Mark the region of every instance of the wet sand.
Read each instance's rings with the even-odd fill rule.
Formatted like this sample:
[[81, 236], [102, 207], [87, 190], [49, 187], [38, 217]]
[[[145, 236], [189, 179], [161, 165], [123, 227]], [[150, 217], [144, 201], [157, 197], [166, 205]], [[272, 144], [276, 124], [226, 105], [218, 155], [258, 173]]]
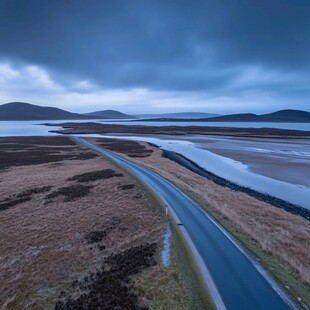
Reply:
[[[289, 180], [283, 181], [251, 170], [248, 165], [234, 159], [222, 156], [204, 148], [198, 146], [205, 145], [215, 144], [217, 140], [222, 138], [217, 136], [212, 140], [210, 136], [186, 135], [181, 136], [169, 135], [133, 135], [120, 134], [118, 135], [94, 135], [98, 137], [104, 137], [123, 138], [131, 140], [144, 141], [153, 144], [166, 151], [171, 151], [180, 154], [204, 169], [219, 177], [236, 184], [276, 198], [310, 210], [309, 200], [310, 202], [310, 191], [308, 186], [290, 182]], [[227, 137], [232, 139], [231, 144], [236, 146], [238, 138]], [[279, 162], [275, 161], [270, 167], [270, 172], [272, 172], [273, 168]], [[291, 140], [283, 140], [284, 145], [288, 141], [292, 144], [297, 139]], [[299, 179], [304, 180], [308, 180], [300, 175]], [[260, 157], [264, 158], [266, 151]], [[284, 161], [283, 165], [290, 166]], [[302, 148], [306, 153], [307, 148]], [[304, 165], [308, 165], [307, 159]], [[297, 156], [295, 151], [291, 152]], [[94, 136], [90, 134], [84, 136]], [[268, 144], [264, 144], [268, 148]]]
[[205, 149], [211, 152], [240, 162], [247, 166], [249, 170], [255, 173], [266, 176], [270, 178], [293, 184], [310, 187], [310, 140], [294, 140], [254, 138], [209, 137], [204, 137], [203, 139], [195, 138], [188, 140], [195, 143], [198, 148]]
[[268, 128], [241, 128], [207, 127], [189, 126], [185, 127], [171, 126], [134, 126], [112, 125], [89, 123], [68, 123], [64, 124], [52, 124], [52, 126], [62, 126], [64, 129], [57, 132], [71, 134], [101, 134], [112, 135], [116, 133], [130, 138], [136, 137], [140, 140], [153, 142], [166, 150], [178, 152], [215, 174], [244, 186], [250, 187], [259, 191], [268, 193], [277, 197], [308, 208], [310, 180], [310, 132], [304, 131], [274, 129]]
[[[202, 205], [216, 218], [229, 227], [229, 230], [239, 236], [246, 238], [248, 244], [253, 251], [253, 247], [257, 247], [277, 260], [279, 265], [283, 267], [302, 280], [303, 283], [310, 283], [310, 274], [307, 267], [309, 263], [307, 250], [307, 246], [309, 241], [310, 221], [298, 215], [293, 214], [286, 211], [281, 208], [277, 208], [244, 192], [233, 190], [225, 184], [219, 184], [212, 179], [201, 175], [198, 173], [163, 156], [163, 151], [157, 147], [152, 147], [153, 151], [150, 156], [135, 158], [130, 157], [122, 152], [120, 154], [133, 161], [150, 168], [195, 198]], [[301, 290], [297, 288], [297, 284], [290, 278], [290, 293], [300, 296], [306, 304], [310, 304], [308, 290], [304, 288]], [[269, 270], [276, 273], [285, 284], [288, 279], [285, 273], [275, 271], [275, 265], [272, 263]], [[88, 138], [91, 142], [100, 146], [103, 139], [98, 137], [96, 138]], [[178, 145], [185, 144], [185, 141], [177, 141]], [[271, 261], [265, 261], [268, 267]], [[130, 138], [138, 140], [139, 136]], [[147, 143], [143, 143], [145, 146], [150, 147]], [[305, 294], [301, 293], [303, 289]], [[165, 146], [169, 145], [169, 141]]]
[[281, 199], [277, 198], [266, 193], [262, 193], [247, 187], [239, 185], [224, 178], [218, 176], [209, 171], [206, 170], [184, 156], [174, 152], [164, 150], [162, 156], [171, 160], [191, 171], [210, 180], [216, 184], [229, 189], [233, 190], [234, 192], [238, 192], [245, 193], [250, 196], [256, 199], [269, 204], [275, 207], [280, 208], [295, 215], [301, 216], [310, 221], [310, 210], [303, 208], [293, 204]]

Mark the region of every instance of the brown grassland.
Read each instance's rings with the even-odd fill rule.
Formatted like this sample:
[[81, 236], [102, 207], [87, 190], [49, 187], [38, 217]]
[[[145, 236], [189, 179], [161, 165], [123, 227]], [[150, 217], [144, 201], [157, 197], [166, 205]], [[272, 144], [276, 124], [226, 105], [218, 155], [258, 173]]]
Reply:
[[187, 134], [210, 135], [248, 137], [282, 138], [310, 138], [310, 133], [309, 131], [266, 128], [245, 128], [223, 127], [201, 126], [195, 126], [191, 125], [187, 126], [156, 126], [130, 125], [109, 124], [86, 122], [81, 123], [73, 122], [66, 123], [55, 124], [51, 123], [45, 125], [64, 128], [61, 130], [56, 130], [57, 133], [70, 134], [74, 133], [77, 134], [97, 133], [106, 134], [113, 133], [136, 134], [159, 134], [182, 135]]
[[[135, 158], [131, 159], [150, 168], [172, 182], [196, 200], [215, 218], [235, 236], [250, 250], [255, 253], [265, 266], [288, 291], [295, 300], [302, 297], [301, 304], [310, 305], [310, 222], [302, 217], [292, 214], [251, 197], [246, 194], [233, 191], [218, 185], [207, 179], [194, 173], [172, 161], [162, 157], [162, 151], [141, 141], [140, 144], [153, 151], [148, 157]], [[89, 138], [90, 141], [98, 145], [104, 146], [106, 139]], [[126, 156], [126, 152], [122, 150], [121, 155]]]
[[[0, 138], [0, 309], [75, 309], [79, 307], [114, 309], [145, 309], [149, 308], [172, 309], [205, 308], [204, 301], [194, 291], [197, 287], [185, 275], [194, 273], [189, 264], [184, 259], [177, 236], [173, 235], [171, 242], [171, 263], [168, 268], [161, 265], [161, 252], [165, 227], [165, 219], [158, 204], [139, 182], [107, 160], [73, 143], [69, 138], [61, 137]], [[134, 155], [131, 144], [131, 157], [146, 158], [154, 152], [150, 148], [140, 144]]]

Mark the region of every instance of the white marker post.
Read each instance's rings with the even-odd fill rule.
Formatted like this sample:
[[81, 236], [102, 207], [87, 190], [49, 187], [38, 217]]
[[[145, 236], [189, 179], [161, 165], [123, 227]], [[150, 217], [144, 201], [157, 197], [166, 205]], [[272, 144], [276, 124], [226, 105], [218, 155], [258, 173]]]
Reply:
[[166, 215], [168, 215], [168, 208], [166, 204]]

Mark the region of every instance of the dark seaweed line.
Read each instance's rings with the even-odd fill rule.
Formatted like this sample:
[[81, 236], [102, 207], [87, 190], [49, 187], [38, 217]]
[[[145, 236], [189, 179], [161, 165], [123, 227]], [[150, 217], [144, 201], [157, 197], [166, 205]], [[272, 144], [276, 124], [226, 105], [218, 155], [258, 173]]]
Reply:
[[266, 193], [262, 193], [247, 187], [242, 186], [230, 181], [223, 178], [212, 173], [201, 167], [194, 162], [182, 155], [176, 152], [163, 150], [162, 156], [171, 160], [192, 171], [193, 172], [210, 180], [217, 184], [230, 189], [237, 192], [242, 192], [247, 194], [259, 200], [270, 204], [278, 208], [284, 209], [284, 210], [293, 214], [301, 216], [310, 221], [310, 211], [304, 208], [281, 199], [277, 198]]

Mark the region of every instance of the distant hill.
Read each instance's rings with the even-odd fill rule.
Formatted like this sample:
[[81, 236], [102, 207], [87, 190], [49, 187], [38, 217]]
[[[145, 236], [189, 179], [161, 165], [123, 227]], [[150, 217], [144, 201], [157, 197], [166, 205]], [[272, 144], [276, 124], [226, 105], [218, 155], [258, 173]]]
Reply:
[[62, 120], [85, 119], [89, 119], [93, 117], [86, 116], [76, 113], [72, 113], [58, 108], [52, 107], [47, 107], [39, 106], [27, 103], [19, 102], [13, 102], [0, 105], [0, 120], [4, 121], [5, 120]]
[[213, 117], [203, 118], [188, 118], [184, 119], [176, 118], [156, 118], [148, 119], [148, 121], [158, 121], [169, 122], [173, 121], [175, 122], [179, 121], [186, 122], [198, 121], [203, 122], [272, 122], [283, 122], [302, 123], [306, 123], [310, 122], [310, 112], [297, 110], [282, 110], [272, 113], [259, 115], [250, 113], [246, 113], [225, 115]]
[[262, 115], [263, 117], [277, 119], [282, 120], [289, 119], [304, 120], [308, 120], [309, 122], [310, 116], [310, 112], [298, 110], [286, 109], [288, 110], [282, 110], [275, 112], [267, 114]]
[[97, 111], [89, 113], [84, 113], [84, 115], [89, 116], [100, 118], [115, 119], [132, 119], [137, 118], [134, 116], [125, 114], [121, 112], [113, 110], [105, 110], [101, 111]]
[[261, 117], [258, 115], [250, 113], [244, 113], [240, 114], [236, 114], [226, 115], [215, 117], [210, 118], [206, 119], [201, 119], [201, 121], [220, 122], [259, 122], [261, 121]]
[[255, 114], [246, 113], [242, 114], [234, 114], [215, 117], [204, 119], [200, 121], [213, 122], [310, 122], [310, 112], [297, 110], [281, 110], [272, 113], [259, 115]]
[[179, 113], [175, 113], [155, 114], [148, 114], [134, 115], [138, 118], [143, 119], [197, 119], [213, 117], [218, 116], [218, 114], [214, 114], [201, 112], [180, 112]]

